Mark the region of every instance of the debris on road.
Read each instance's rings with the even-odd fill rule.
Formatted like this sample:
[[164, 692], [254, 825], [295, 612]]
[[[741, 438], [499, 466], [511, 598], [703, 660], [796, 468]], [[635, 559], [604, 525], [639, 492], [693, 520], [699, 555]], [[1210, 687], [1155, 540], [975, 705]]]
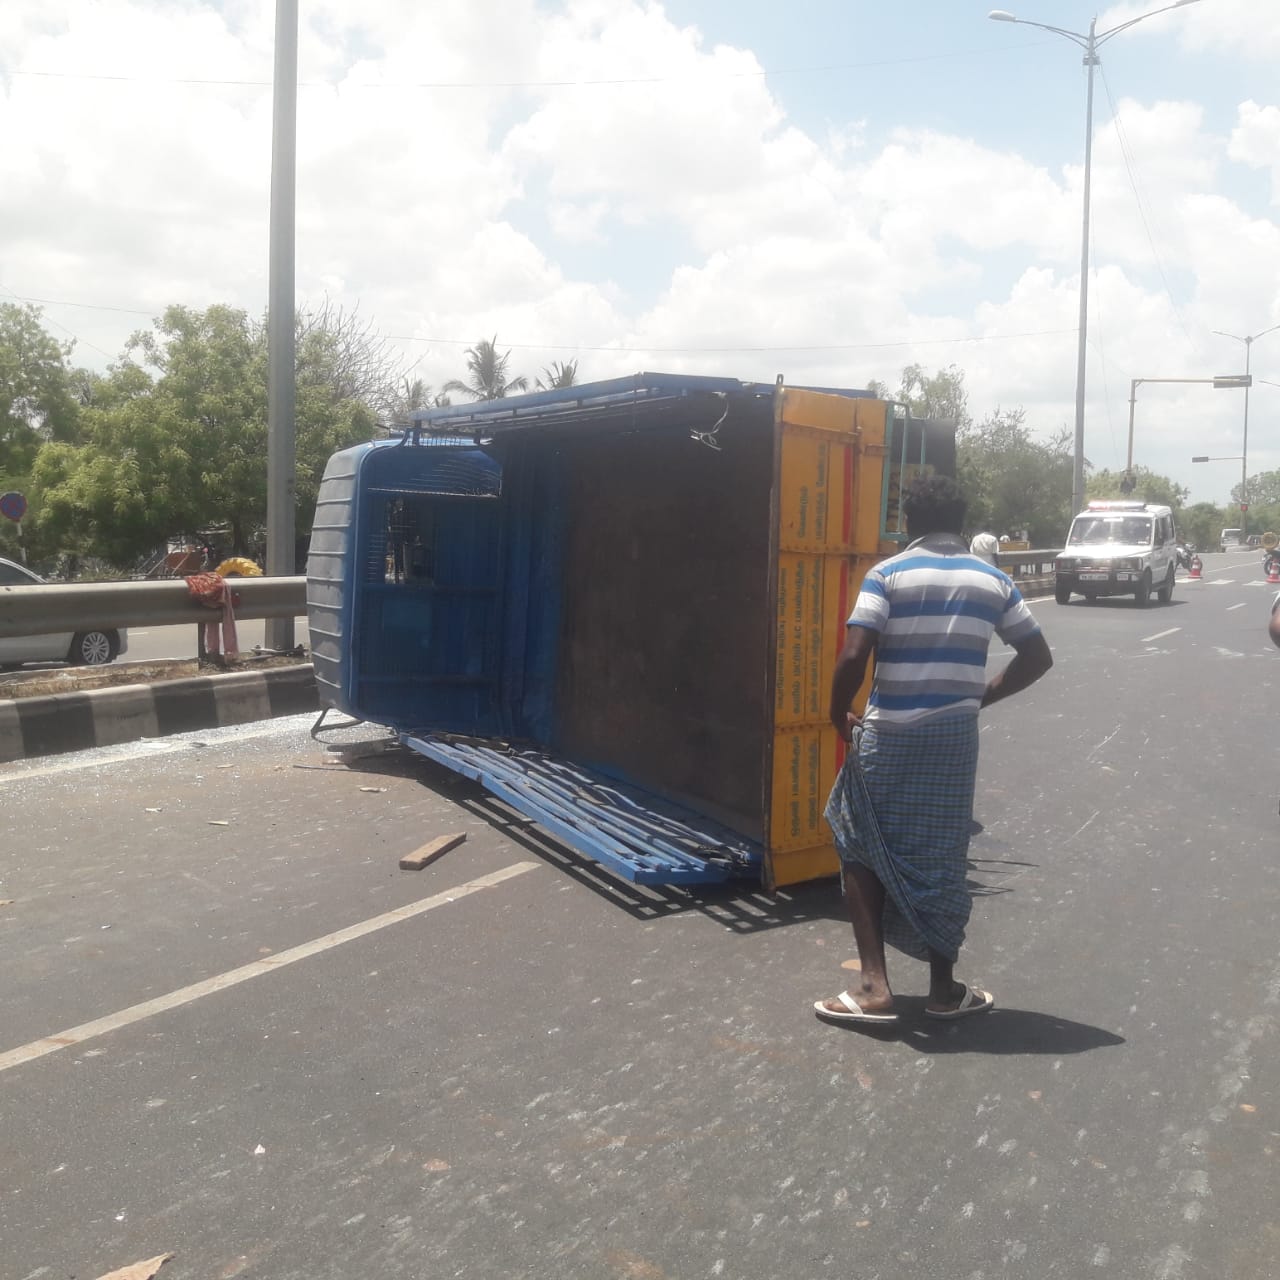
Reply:
[[213, 825], [225, 827], [230, 825], [229, 820], [208, 820], [206, 825]]
[[266, 1148], [262, 1144], [258, 1144], [254, 1150], [254, 1155], [262, 1155], [266, 1154]]
[[176, 1256], [173, 1252], [169, 1252], [113, 1271], [99, 1278], [99, 1280], [152, 1280], [163, 1265]]
[[12, 899], [0, 899], [0, 907], [4, 907], [6, 906], [13, 905], [16, 900]]
[[440, 836], [408, 855], [400, 859], [399, 868], [407, 870], [420, 870], [445, 853], [463, 843], [467, 837], [465, 832]]
[[361, 786], [359, 790], [366, 793], [381, 793], [385, 792], [389, 789], [385, 787]]

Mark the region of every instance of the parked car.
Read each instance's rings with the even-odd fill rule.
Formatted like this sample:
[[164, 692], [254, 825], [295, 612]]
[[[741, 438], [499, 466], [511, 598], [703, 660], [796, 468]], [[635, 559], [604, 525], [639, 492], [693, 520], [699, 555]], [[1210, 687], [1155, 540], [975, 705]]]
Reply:
[[[127, 651], [127, 630], [92, 629], [74, 633], [61, 633], [16, 637], [0, 637], [0, 668], [8, 668], [36, 662], [65, 662], [74, 665], [104, 665]], [[0, 587], [41, 585], [45, 580], [22, 565], [0, 557]]]

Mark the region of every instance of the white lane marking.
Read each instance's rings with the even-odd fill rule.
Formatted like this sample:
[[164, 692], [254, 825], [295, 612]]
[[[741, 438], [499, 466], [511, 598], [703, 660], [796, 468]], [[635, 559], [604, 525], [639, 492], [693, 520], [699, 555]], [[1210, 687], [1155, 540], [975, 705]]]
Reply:
[[1241, 608], [1246, 607], [1246, 602], [1241, 602], [1227, 607], [1227, 611], [1232, 611]]
[[1144, 643], [1151, 642], [1173, 634], [1183, 629], [1179, 626], [1168, 629], [1144, 638], [1139, 642]]
[[1215, 578], [1210, 580], [1202, 580], [1207, 582], [1207, 585], [1235, 585], [1235, 579], [1219, 579]]
[[112, 1014], [31, 1042], [0, 1055], [0, 1072], [111, 1032], [234, 986], [439, 907], [537, 868], [541, 863], [525, 860], [424, 899], [406, 905], [276, 954], [179, 989]]

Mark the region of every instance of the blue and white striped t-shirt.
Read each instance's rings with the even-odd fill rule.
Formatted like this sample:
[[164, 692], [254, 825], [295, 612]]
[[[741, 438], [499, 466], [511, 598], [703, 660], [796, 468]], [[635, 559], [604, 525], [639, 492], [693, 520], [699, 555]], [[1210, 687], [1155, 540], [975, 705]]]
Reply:
[[977, 714], [986, 685], [985, 666], [993, 632], [1010, 645], [1036, 633], [1040, 628], [1010, 577], [969, 552], [960, 538], [933, 534], [867, 571], [847, 625], [867, 628], [879, 634], [873, 685], [864, 719], [889, 724], [914, 723], [946, 715]]

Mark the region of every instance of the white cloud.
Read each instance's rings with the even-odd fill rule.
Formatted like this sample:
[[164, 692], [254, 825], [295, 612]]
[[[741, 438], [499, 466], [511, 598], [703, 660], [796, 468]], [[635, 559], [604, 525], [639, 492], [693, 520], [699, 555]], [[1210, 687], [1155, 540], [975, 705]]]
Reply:
[[[607, 376], [643, 367], [860, 386], [873, 376], [892, 383], [906, 362], [964, 367], [976, 411], [1023, 404], [1035, 429], [1050, 433], [1073, 418], [1081, 166], [1050, 169], [1003, 146], [934, 129], [877, 128], [873, 147], [860, 120], [811, 136], [784, 114], [752, 49], [715, 46], [640, 0], [579, 0], [550, 12], [534, 0], [314, 1], [304, 6], [299, 97], [297, 281], [302, 301], [328, 295], [399, 339], [418, 376], [437, 384], [460, 372], [463, 345], [496, 333], [520, 372], [579, 355], [584, 375]], [[227, 301], [259, 312], [266, 303], [273, 35], [270, 8], [255, 2], [10, 0], [0, 17], [0, 136], [20, 141], [0, 151], [0, 285], [16, 294], [158, 313], [165, 304]], [[1121, 463], [1130, 378], [1228, 369], [1239, 353], [1210, 330], [1257, 331], [1280, 318], [1280, 225], [1223, 193], [1223, 170], [1260, 171], [1280, 190], [1280, 107], [1247, 101], [1229, 139], [1211, 133], [1191, 85], [1186, 100], [1120, 103], [1121, 122], [1148, 217], [1140, 218], [1116, 131], [1100, 106], [1094, 156], [1088, 455], [1101, 466]], [[1140, 426], [1159, 407], [1159, 428], [1141, 434], [1140, 461], [1185, 479], [1189, 454], [1239, 429], [1231, 396], [1193, 389], [1142, 396]], [[82, 336], [81, 358], [100, 367], [147, 316], [50, 306], [46, 317]], [[1167, 19], [1202, 24], [1211, 8], [1222, 40], [1246, 7], [1218, 0]], [[1258, 430], [1258, 465], [1280, 466], [1266, 430]]]
[[[1249, 60], [1268, 61], [1280, 55], [1280, 9], [1265, 0], [1200, 0], [1195, 3], [1185, 0], [1187, 7], [1180, 12], [1169, 12], [1142, 24], [1140, 28], [1119, 38], [1136, 38], [1139, 29], [1145, 36], [1172, 31], [1185, 48], [1197, 51], [1214, 50]], [[1098, 17], [1097, 30], [1103, 32], [1162, 7], [1147, 0], [1131, 0], [1109, 8]]]

